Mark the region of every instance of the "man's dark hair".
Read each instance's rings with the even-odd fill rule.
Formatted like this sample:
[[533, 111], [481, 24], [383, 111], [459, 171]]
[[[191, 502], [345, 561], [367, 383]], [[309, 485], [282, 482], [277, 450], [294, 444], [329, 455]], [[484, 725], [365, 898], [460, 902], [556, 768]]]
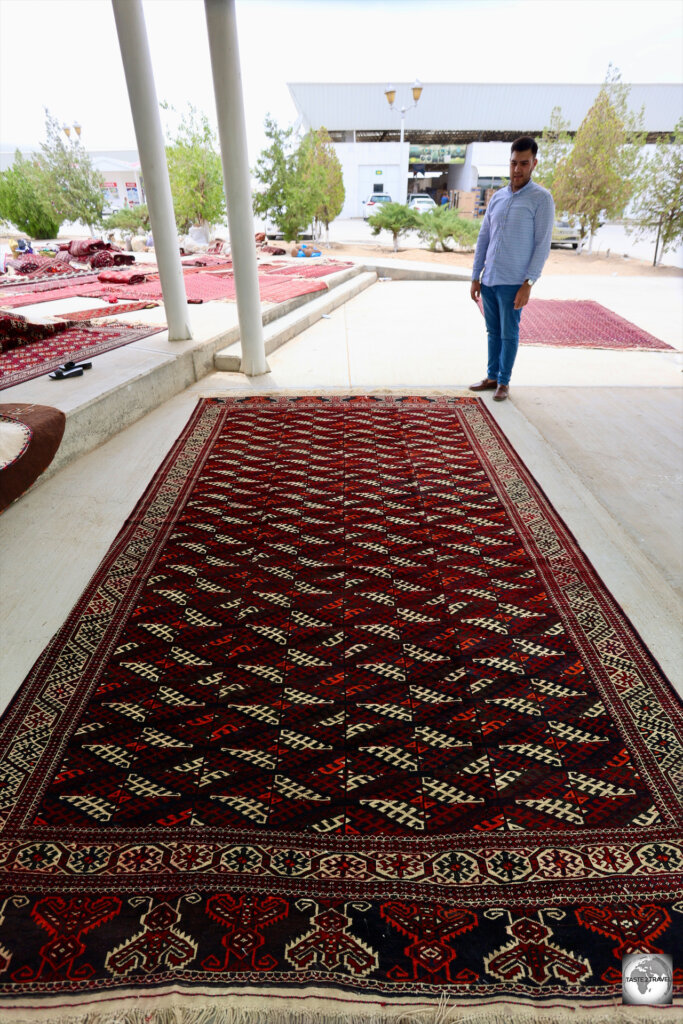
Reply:
[[538, 144], [534, 138], [527, 136], [523, 136], [513, 140], [511, 147], [511, 152], [519, 152], [531, 150], [533, 156], [536, 157], [538, 149]]

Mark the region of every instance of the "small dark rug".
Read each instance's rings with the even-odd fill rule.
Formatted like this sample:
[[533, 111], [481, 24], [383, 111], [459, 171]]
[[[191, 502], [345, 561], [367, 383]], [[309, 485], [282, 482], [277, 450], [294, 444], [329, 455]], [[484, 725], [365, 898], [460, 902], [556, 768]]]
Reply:
[[630, 1020], [621, 1003], [621, 957], [636, 951], [679, 956], [683, 913], [681, 705], [633, 629], [481, 402], [473, 398], [246, 398], [201, 402], [64, 625], [33, 669], [2, 720], [0, 776], [0, 1008], [8, 1021], [52, 1004], [51, 1024], [79, 1010], [91, 1022], [404, 1022], [565, 1020], [583, 1008], [587, 1020]]

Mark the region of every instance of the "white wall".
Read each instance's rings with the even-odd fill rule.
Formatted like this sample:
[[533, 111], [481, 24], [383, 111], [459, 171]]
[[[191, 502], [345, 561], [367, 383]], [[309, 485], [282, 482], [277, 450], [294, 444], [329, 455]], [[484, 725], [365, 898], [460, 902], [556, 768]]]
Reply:
[[362, 203], [373, 190], [373, 185], [382, 184], [382, 191], [389, 193], [394, 201], [405, 202], [406, 197], [409, 145], [404, 143], [402, 155], [400, 143], [345, 143], [333, 143], [341, 164], [345, 190], [345, 204], [339, 217], [343, 219], [362, 217]]
[[118, 200], [113, 202], [112, 205], [122, 208], [129, 204], [127, 202], [127, 192], [126, 185], [133, 182], [137, 186], [138, 198], [139, 204], [145, 201], [142, 191], [140, 173], [136, 171], [106, 170], [99, 171], [106, 183], [111, 183], [116, 186], [118, 194]]
[[472, 162], [472, 153], [473, 147], [470, 143], [466, 149], [464, 164], [449, 165], [448, 170], [447, 188], [450, 190], [470, 191], [476, 187], [477, 176], [476, 169], [473, 169]]

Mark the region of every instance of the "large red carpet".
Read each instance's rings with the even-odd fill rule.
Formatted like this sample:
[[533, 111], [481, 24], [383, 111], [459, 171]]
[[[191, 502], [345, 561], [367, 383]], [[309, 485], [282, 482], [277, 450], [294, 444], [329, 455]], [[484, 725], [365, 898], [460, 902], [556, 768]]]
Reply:
[[522, 312], [520, 327], [520, 343], [527, 345], [545, 345], [563, 347], [670, 350], [671, 346], [638, 327], [595, 301], [583, 300], [551, 300], [531, 299]]
[[131, 325], [121, 322], [112, 321], [99, 326], [89, 325], [80, 325], [69, 327], [58, 334], [6, 351], [0, 351], [0, 391], [51, 372], [67, 360], [82, 361], [165, 330], [164, 325]]
[[[311, 1022], [564, 1020], [582, 1007], [621, 1020], [621, 957], [635, 951], [680, 954], [683, 907], [681, 707], [657, 666], [481, 402], [475, 398], [253, 398], [203, 399], [63, 627], [36, 665], [2, 721], [0, 1011], [8, 1021], [53, 1000], [52, 1024], [80, 1008], [91, 1024], [107, 1009], [107, 1021]], [[168, 1004], [188, 998], [194, 1015], [174, 1015]]]

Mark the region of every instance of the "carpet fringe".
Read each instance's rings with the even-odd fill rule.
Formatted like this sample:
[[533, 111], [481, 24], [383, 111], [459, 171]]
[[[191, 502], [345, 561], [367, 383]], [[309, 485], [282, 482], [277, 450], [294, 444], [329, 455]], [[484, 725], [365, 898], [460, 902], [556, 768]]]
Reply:
[[662, 1016], [668, 1010], [675, 1014], [681, 1012], [681, 1005], [665, 1007], [615, 1005], [598, 1007], [565, 1005], [547, 1007], [501, 1003], [470, 1007], [450, 1004], [446, 998], [431, 1007], [411, 1008], [399, 1004], [367, 1005], [357, 1004], [347, 1012], [325, 1007], [324, 1000], [319, 1000], [317, 1009], [257, 1007], [226, 1005], [233, 997], [226, 992], [215, 1005], [194, 1007], [185, 1003], [147, 1008], [126, 1008], [79, 1011], [74, 1007], [70, 1011], [61, 1006], [53, 1011], [38, 1007], [27, 1017], [24, 1011], [17, 1011], [17, 1017], [6, 1005], [0, 1009], [0, 1019], [6, 1024], [132, 1024], [582, 1024], [661, 1024], [665, 1020], [674, 1020], [673, 1016]]

